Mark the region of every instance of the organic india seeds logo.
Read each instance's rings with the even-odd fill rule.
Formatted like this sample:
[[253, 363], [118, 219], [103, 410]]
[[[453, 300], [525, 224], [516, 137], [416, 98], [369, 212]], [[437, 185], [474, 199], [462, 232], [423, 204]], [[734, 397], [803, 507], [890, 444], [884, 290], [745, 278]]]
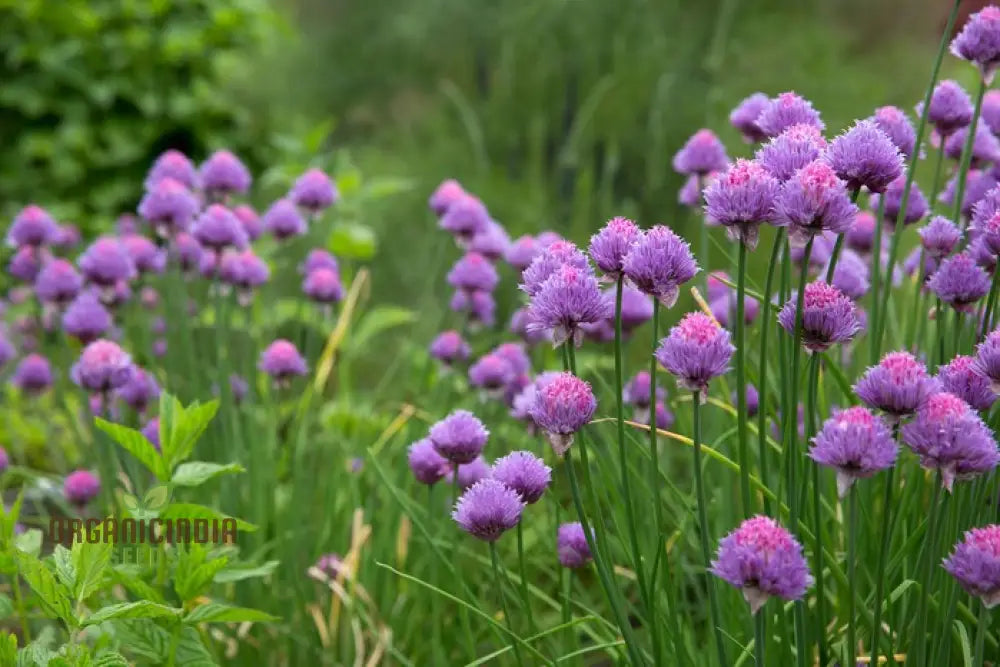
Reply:
[[161, 513], [169, 506], [170, 490], [167, 485], [158, 485], [149, 490], [141, 498], [123, 491], [118, 494], [120, 504], [130, 516], [123, 518], [85, 518], [51, 517], [49, 528], [49, 536], [52, 541], [70, 547], [73, 542], [100, 543], [127, 546], [139, 544], [234, 544], [237, 538], [237, 524], [235, 519], [230, 517], [160, 517]]

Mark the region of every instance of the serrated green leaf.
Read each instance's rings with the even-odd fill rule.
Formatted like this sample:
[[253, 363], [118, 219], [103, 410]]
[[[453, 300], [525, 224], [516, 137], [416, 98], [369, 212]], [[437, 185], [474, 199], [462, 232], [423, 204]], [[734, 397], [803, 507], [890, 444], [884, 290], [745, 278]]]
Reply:
[[110, 542], [105, 544], [103, 539], [95, 542], [89, 540], [74, 542], [71, 552], [71, 558], [76, 577], [72, 591], [76, 600], [84, 600], [99, 588], [106, 572], [109, 568], [113, 546]]
[[114, 581], [127, 589], [134, 595], [139, 598], [161, 603], [166, 602], [159, 591], [148, 584], [140, 577], [128, 570], [137, 566], [132, 565], [119, 565], [111, 569], [111, 576]]
[[141, 432], [121, 425], [106, 421], [99, 417], [95, 417], [95, 426], [107, 434], [141, 463], [158, 479], [164, 482], [167, 475], [163, 458]]
[[228, 562], [228, 558], [222, 557], [205, 562], [203, 553], [200, 559], [192, 555], [187, 558], [181, 556], [175, 576], [175, 590], [180, 598], [186, 602], [194, 599], [206, 591], [214, 580], [216, 574], [222, 570]]
[[16, 667], [47, 667], [53, 661], [56, 656], [54, 652], [36, 640], [36, 641], [26, 646], [17, 653]]
[[190, 624], [210, 622], [272, 622], [278, 620], [278, 618], [260, 610], [249, 608], [231, 606], [215, 602], [209, 602], [195, 608], [185, 616], [184, 622]]
[[8, 511], [4, 503], [0, 503], [0, 539], [7, 540], [12, 540], [15, 536], [15, 527], [18, 521], [26, 487], [21, 487], [15, 500]]
[[163, 393], [160, 404], [161, 444], [166, 473], [163, 482], [175, 466], [188, 458], [197, 442], [218, 410], [219, 404], [217, 399], [204, 404], [193, 403], [185, 408], [172, 396]]
[[92, 667], [128, 667], [129, 663], [124, 656], [116, 651], [104, 650], [98, 653], [90, 663]]
[[258, 566], [250, 567], [228, 567], [217, 573], [214, 578], [214, 582], [219, 583], [229, 583], [251, 578], [270, 576], [279, 564], [279, 560], [270, 560]]
[[71, 552], [59, 543], [54, 548], [52, 556], [55, 567], [57, 578], [70, 590], [74, 589], [76, 578], [76, 571], [72, 561]]
[[211, 655], [202, 642], [197, 630], [187, 625], [182, 631], [181, 640], [177, 646], [176, 657], [176, 664], [188, 667], [216, 667], [217, 663], [213, 659]]
[[42, 534], [40, 530], [32, 528], [17, 536], [14, 541], [15, 547], [19, 550], [37, 557], [41, 551], [42, 539]]
[[42, 607], [55, 618], [62, 619], [68, 626], [76, 627], [76, 620], [73, 614], [68, 589], [58, 581], [45, 564], [34, 556], [19, 550], [14, 550], [18, 570], [38, 597]]
[[241, 473], [245, 471], [244, 467], [236, 463], [225, 465], [199, 461], [194, 461], [180, 464], [176, 469], [170, 483], [175, 486], [194, 487], [199, 486], [216, 477], [223, 475]]
[[113, 621], [116, 635], [125, 649], [131, 654], [135, 654], [146, 658], [155, 664], [163, 664], [167, 662], [170, 642], [170, 634], [151, 619], [118, 619]]
[[86, 618], [83, 623], [84, 626], [95, 625], [113, 619], [162, 618], [178, 618], [183, 610], [146, 600], [131, 602], [121, 603], [104, 607], [98, 610]]

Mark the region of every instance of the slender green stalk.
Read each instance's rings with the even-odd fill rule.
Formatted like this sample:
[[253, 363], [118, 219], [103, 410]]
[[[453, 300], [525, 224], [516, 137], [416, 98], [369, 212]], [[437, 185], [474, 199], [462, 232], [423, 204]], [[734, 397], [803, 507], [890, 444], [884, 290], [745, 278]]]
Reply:
[[[886, 474], [883, 504], [883, 512], [880, 532], [881, 540], [877, 565], [874, 579], [876, 587], [874, 600], [872, 641], [871, 648], [871, 664], [878, 665], [879, 643], [881, 633], [881, 621], [884, 598], [885, 570], [889, 547], [891, 540], [891, 524], [890, 520], [893, 504], [893, 482], [895, 466], [889, 468]], [[898, 421], [893, 427], [893, 439], [898, 443], [900, 429]]]
[[707, 503], [702, 475], [701, 446], [701, 430], [700, 407], [701, 399], [698, 391], [694, 391], [692, 395], [694, 471], [700, 543], [701, 547], [709, 600], [710, 619], [713, 627], [713, 635], [720, 666], [728, 666], [721, 623], [714, 579], [707, 572], [711, 559], [707, 510]]
[[[774, 241], [772, 249], [766, 277], [762, 307], [760, 348], [758, 360], [759, 364], [758, 379], [759, 386], [758, 429], [758, 446], [759, 472], [763, 486], [769, 488], [769, 467], [767, 463], [767, 446], [766, 423], [768, 411], [767, 406], [767, 360], [770, 354], [768, 346], [769, 333], [771, 326], [770, 310], [771, 306], [771, 294], [775, 270], [778, 263], [778, 257], [785, 240], [783, 228], [778, 228]], [[769, 498], [764, 496], [764, 513], [770, 515], [771, 510]]]
[[980, 600], [980, 611], [978, 617], [975, 644], [973, 663], [973, 667], [982, 667], [984, 662], [984, 648], [986, 632], [986, 628], [989, 620], [989, 610], [985, 604]]
[[523, 607], [526, 613], [528, 621], [532, 634], [537, 632], [532, 612], [532, 606], [529, 598], [524, 554], [523, 535], [522, 523], [520, 521], [517, 526], [517, 538], [518, 560], [520, 585]]
[[[943, 32], [922, 105], [922, 110], [918, 124], [914, 151], [910, 158], [906, 179], [901, 199], [900, 211], [896, 223], [896, 232], [901, 231], [915, 177], [915, 173], [927, 126], [927, 119], [932, 94], [937, 81], [944, 53], [950, 40], [961, 0], [954, 0], [947, 24]], [[878, 360], [885, 326], [885, 315], [890, 291], [887, 287], [881, 296], [877, 326], [874, 337], [872, 363]], [[890, 282], [897, 254], [899, 234], [893, 233], [886, 273], [887, 278]], [[960, 189], [956, 189], [956, 200], [960, 208], [964, 192], [964, 176], [960, 175]], [[969, 132], [969, 137], [974, 138], [974, 132]], [[970, 127], [975, 127], [975, 120]]]
[[943, 312], [941, 298], [935, 298], [935, 327], [937, 336], [936, 345], [936, 349], [938, 354], [937, 359], [937, 364], [944, 364], [945, 356], [945, 313]]
[[847, 561], [849, 587], [848, 602], [848, 633], [847, 638], [848, 648], [847, 665], [855, 665], [857, 647], [855, 621], [856, 566], [857, 548], [856, 542], [857, 534], [857, 510], [856, 485], [852, 485], [849, 491], [848, 502], [848, 530]]
[[750, 458], [748, 450], [748, 444], [746, 384], [745, 337], [745, 288], [747, 252], [746, 243], [741, 240], [738, 244], [736, 315], [733, 325], [735, 334], [735, 348], [738, 447], [740, 470], [740, 493], [744, 518], [752, 515], [750, 484]]
[[755, 661], [757, 667], [765, 667], [766, 663], [765, 657], [766, 641], [766, 615], [764, 612], [764, 606], [754, 614], [755, 642]]
[[915, 664], [923, 666], [925, 655], [927, 634], [926, 630], [928, 603], [931, 593], [929, 586], [933, 572], [932, 565], [936, 557], [936, 549], [940, 506], [944, 503], [940, 502], [942, 478], [939, 471], [935, 477], [933, 494], [928, 511], [928, 527], [921, 551], [919, 583], [920, 587], [920, 595], [917, 616], [917, 629], [911, 640], [909, 652], [915, 654]]
[[561, 608], [563, 624], [567, 626], [565, 632], [566, 643], [569, 650], [563, 652], [570, 652], [576, 649], [576, 644], [572, 628], [569, 624], [571, 620], [571, 609], [572, 581], [572, 568], [561, 568], [561, 573], [563, 592], [563, 596]]
[[966, 226], [961, 217], [961, 213], [968, 173], [970, 169], [976, 131], [972, 131], [977, 127], [985, 94], [988, 87], [987, 83], [981, 79], [974, 108], [973, 115], [969, 126], [961, 157], [955, 194], [953, 221], [964, 230]]
[[1000, 270], [995, 270], [992, 278], [991, 285], [979, 335], [979, 340], [984, 339], [987, 333], [992, 330], [992, 320], [997, 296], [998, 286], [1000, 283]]
[[[812, 493], [814, 520], [815, 560], [814, 574], [816, 582], [817, 641], [821, 666], [827, 664], [825, 633], [827, 615], [824, 576], [822, 511], [819, 478], [819, 466], [815, 463], [811, 463], [812, 481]], [[807, 404], [805, 410], [806, 425], [804, 447], [815, 432], [815, 419], [817, 408], [817, 401], [820, 355], [814, 353], [810, 359], [807, 393]]]
[[496, 543], [491, 541], [489, 544], [490, 555], [495, 578], [495, 584], [498, 590], [506, 625], [510, 632], [510, 640], [512, 649], [517, 663], [523, 667], [524, 663], [520, 650], [519, 644], [521, 640], [516, 636], [513, 627], [512, 618], [509, 612], [504, 589], [504, 583], [499, 564], [499, 559], [496, 547]]
[[[618, 450], [621, 473], [622, 489], [634, 566], [643, 603], [649, 616], [650, 630], [655, 633], [654, 591], [646, 586], [645, 571], [640, 549], [632, 499], [625, 438], [623, 387], [624, 379], [622, 345], [622, 301], [624, 278], [619, 276], [616, 287], [615, 326], [615, 390], [616, 394]], [[655, 379], [651, 373], [651, 385], [655, 396]], [[659, 642], [654, 639], [654, 652], [658, 651]], [[654, 327], [653, 341], [654, 347], [657, 341]], [[655, 402], [650, 412], [655, 414]], [[654, 317], [658, 309], [654, 304]]]
[[[842, 233], [837, 236], [828, 265], [825, 278], [825, 282], [832, 283], [835, 272], [843, 247], [846, 236]], [[860, 193], [860, 188], [856, 188], [851, 193], [850, 197], [852, 204], [856, 204], [858, 198]]]

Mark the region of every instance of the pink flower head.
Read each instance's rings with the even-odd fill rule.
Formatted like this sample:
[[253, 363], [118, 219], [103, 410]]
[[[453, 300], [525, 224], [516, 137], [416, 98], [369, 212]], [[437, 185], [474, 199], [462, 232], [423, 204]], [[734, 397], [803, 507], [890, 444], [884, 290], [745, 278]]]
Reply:
[[869, 477], [892, 466], [896, 459], [898, 449], [885, 423], [864, 407], [857, 406], [835, 412], [825, 423], [822, 429], [813, 439], [813, 444], [808, 456], [818, 463], [836, 469], [838, 495], [843, 498], [856, 479]]
[[[837, 288], [822, 281], [814, 281], [806, 286], [803, 300], [801, 342], [809, 352], [823, 352], [833, 344], [848, 342], [857, 334], [861, 327], [855, 304]], [[797, 296], [793, 295], [778, 314], [779, 324], [790, 334], [795, 335], [796, 322]]]
[[543, 430], [547, 432], [554, 451], [559, 457], [566, 454], [573, 440], [573, 434], [589, 422], [596, 410], [597, 402], [590, 385], [569, 372], [563, 372], [552, 377], [542, 386], [537, 387], [534, 404], [530, 410], [530, 414], [535, 423]]
[[701, 129], [696, 132], [675, 155], [673, 159], [673, 166], [676, 171], [682, 174], [693, 174], [704, 175], [710, 172], [725, 169], [728, 161], [724, 146], [713, 131], [706, 129]]
[[783, 185], [775, 205], [775, 225], [788, 227], [789, 242], [803, 247], [810, 238], [823, 231], [828, 231], [838, 234], [845, 232], [854, 222], [858, 209], [850, 200], [844, 182], [839, 178], [830, 165], [818, 159], [801, 168]]
[[624, 274], [639, 290], [657, 299], [667, 307], [672, 307], [678, 298], [680, 285], [689, 281], [696, 275], [698, 268], [687, 242], [665, 225], [657, 225], [649, 230], [632, 245], [622, 262]]
[[104, 393], [121, 387], [128, 383], [133, 373], [133, 366], [131, 358], [117, 343], [104, 339], [98, 339], [85, 347], [70, 373], [71, 379], [79, 386], [93, 393]]
[[774, 204], [780, 190], [779, 181], [758, 162], [738, 159], [734, 164], [706, 187], [704, 193], [706, 215], [725, 227], [730, 237], [742, 241], [751, 249], [756, 247], [759, 225], [772, 220]]
[[972, 63], [979, 69], [984, 83], [989, 86], [992, 82], [995, 71], [1000, 64], [1000, 8], [993, 5], [989, 5], [969, 17], [965, 25], [951, 43], [950, 52], [957, 57]]
[[963, 589], [971, 595], [979, 597], [987, 608], [994, 608], [1000, 601], [1000, 525], [994, 524], [968, 531], [964, 535], [963, 540], [956, 544], [951, 555], [943, 561], [943, 567], [958, 580]]
[[747, 143], [758, 143], [767, 137], [758, 124], [757, 120], [761, 113], [768, 105], [771, 100], [763, 93], [757, 92], [752, 94], [739, 103], [731, 112], [729, 118], [731, 124], [740, 132]]
[[767, 106], [762, 109], [756, 120], [756, 124], [764, 134], [770, 137], [776, 137], [790, 127], [799, 124], [813, 125], [822, 131], [825, 127], [818, 112], [814, 108], [810, 102], [790, 90], [769, 101]]
[[447, 179], [440, 184], [435, 190], [429, 199], [429, 206], [434, 213], [439, 216], [443, 215], [452, 204], [466, 194], [464, 190], [457, 180], [451, 179]]
[[826, 149], [827, 144], [820, 129], [810, 124], [792, 125], [779, 135], [771, 139], [756, 152], [754, 159], [777, 179], [783, 182], [791, 178], [798, 170], [821, 157]]
[[679, 385], [684, 388], [698, 393], [703, 398], [707, 393], [708, 384], [711, 379], [724, 374], [728, 370], [730, 361], [735, 349], [730, 340], [730, 333], [723, 329], [710, 317], [699, 311], [695, 311], [685, 315], [677, 325], [672, 328], [667, 336], [661, 340], [655, 355], [658, 362], [670, 373], [676, 377]]
[[634, 222], [624, 217], [614, 217], [597, 233], [591, 237], [589, 249], [591, 257], [599, 269], [611, 279], [616, 280], [622, 275], [624, 258], [635, 243], [640, 241], [643, 234]]

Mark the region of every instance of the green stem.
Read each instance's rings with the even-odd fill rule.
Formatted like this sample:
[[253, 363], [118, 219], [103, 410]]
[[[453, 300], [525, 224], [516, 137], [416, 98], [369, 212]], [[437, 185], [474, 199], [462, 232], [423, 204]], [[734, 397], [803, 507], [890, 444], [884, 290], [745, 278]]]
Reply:
[[520, 521], [517, 526], [517, 539], [518, 559], [520, 583], [521, 594], [524, 608], [532, 634], [537, 633], [532, 613], [532, 606], [529, 599], [523, 541], [523, 531], [522, 524]]
[[968, 173], [971, 165], [973, 148], [976, 132], [974, 131], [978, 124], [985, 93], [988, 87], [985, 81], [981, 79], [971, 122], [967, 129], [967, 134], [961, 157], [955, 194], [953, 221], [964, 230], [966, 226], [961, 218], [961, 212]]
[[848, 656], [847, 665], [856, 665], [856, 650], [855, 605], [856, 577], [855, 573], [856, 559], [857, 508], [856, 485], [852, 485], [849, 491], [848, 502], [848, 530], [847, 561], [849, 587], [848, 604]]
[[929, 587], [933, 572], [932, 565], [935, 559], [939, 516], [942, 481], [940, 470], [935, 477], [934, 488], [928, 515], [928, 526], [925, 539], [921, 550], [920, 567], [920, 596], [917, 615], [917, 630], [910, 643], [910, 652], [915, 654], [915, 664], [919, 666], [924, 664], [927, 637], [926, 628], [928, 601], [931, 594]]
[[[812, 477], [812, 493], [814, 521], [816, 598], [817, 598], [817, 642], [821, 666], [827, 664], [826, 651], [825, 630], [827, 623], [824, 577], [822, 512], [818, 465], [813, 463], [811, 467]], [[815, 418], [817, 407], [817, 401], [820, 355], [814, 353], [810, 359], [805, 416], [806, 423], [804, 447], [815, 432]]]
[[936, 349], [938, 353], [937, 360], [938, 365], [943, 364], [945, 359], [945, 314], [942, 309], [942, 303], [940, 298], [936, 298], [935, 303], [935, 325], [937, 336], [937, 342]]
[[[767, 362], [770, 352], [768, 345], [769, 332], [771, 327], [770, 311], [771, 307], [771, 294], [774, 276], [779, 254], [785, 237], [783, 228], [778, 228], [772, 249], [764, 289], [761, 321], [762, 325], [759, 358], [759, 370], [758, 377], [759, 391], [758, 424], [758, 447], [759, 469], [762, 485], [769, 488], [769, 467], [767, 463], [767, 437], [766, 433], [767, 407]], [[770, 515], [770, 501], [765, 495], [764, 500], [764, 514]]]
[[495, 542], [490, 541], [489, 545], [491, 560], [495, 578], [495, 584], [497, 588], [501, 603], [501, 608], [505, 618], [505, 623], [510, 633], [510, 641], [517, 663], [523, 667], [524, 664], [519, 645], [521, 640], [515, 633], [513, 627], [512, 618], [509, 612], [504, 589], [504, 583], [499, 564], [499, 559]]
[[694, 470], [700, 542], [708, 592], [710, 617], [713, 628], [713, 635], [719, 660], [720, 667], [729, 665], [726, 656], [714, 579], [707, 572], [711, 559], [707, 511], [707, 503], [702, 475], [701, 446], [701, 431], [700, 408], [701, 398], [698, 391], [692, 392]]
[[980, 601], [980, 611], [978, 616], [973, 667], [982, 667], [984, 660], [984, 649], [986, 630], [989, 617], [989, 610], [984, 602]]
[[992, 328], [992, 318], [997, 296], [998, 286], [1000, 283], [1000, 270], [994, 270], [988, 298], [979, 336], [979, 340], [984, 339], [986, 335]]
[[[891, 518], [894, 472], [895, 466], [889, 468], [886, 474], [883, 504], [883, 512], [880, 533], [881, 539], [877, 567], [874, 578], [876, 587], [875, 593], [873, 615], [873, 628], [871, 650], [871, 664], [878, 665], [879, 642], [881, 634], [881, 621], [884, 598], [885, 572], [886, 564], [891, 538]], [[898, 444], [900, 429], [898, 421], [893, 427], [893, 438]]]
[[757, 667], [765, 667], [766, 663], [765, 659], [766, 637], [766, 615], [764, 612], [764, 606], [754, 615], [755, 641], [755, 654]]
[[740, 492], [744, 518], [748, 518], [752, 514], [749, 474], [750, 464], [748, 446], [745, 347], [745, 288], [747, 253], [746, 243], [741, 240], [738, 244], [736, 315], [733, 325], [735, 334], [735, 355], [736, 377], [738, 444], [740, 471]]
[[[937, 81], [944, 53], [952, 37], [952, 33], [961, 0], [954, 0], [947, 24], [943, 32], [933, 66], [930, 80], [926, 89], [916, 135], [915, 147], [908, 166], [906, 179], [901, 199], [901, 204], [895, 231], [901, 231], [915, 177], [915, 170], [920, 154], [927, 126], [927, 118], [934, 88]], [[888, 300], [889, 289], [887, 288], [881, 298], [881, 304], [879, 309], [880, 319], [877, 324], [878, 328], [875, 332], [873, 364], [879, 355], [884, 328], [884, 314]], [[899, 234], [894, 232], [886, 274], [890, 282], [894, 266]], [[960, 208], [964, 193], [956, 190], [957, 203]], [[962, 178], [960, 184], [964, 190], [964, 178]], [[969, 136], [974, 138], [974, 132], [969, 132]]]
[[[832, 284], [836, 266], [837, 266], [843, 247], [846, 236], [842, 233], [838, 234], [829, 261], [825, 278], [825, 283]], [[852, 204], [856, 204], [860, 193], [860, 187], [852, 191], [850, 197]]]

